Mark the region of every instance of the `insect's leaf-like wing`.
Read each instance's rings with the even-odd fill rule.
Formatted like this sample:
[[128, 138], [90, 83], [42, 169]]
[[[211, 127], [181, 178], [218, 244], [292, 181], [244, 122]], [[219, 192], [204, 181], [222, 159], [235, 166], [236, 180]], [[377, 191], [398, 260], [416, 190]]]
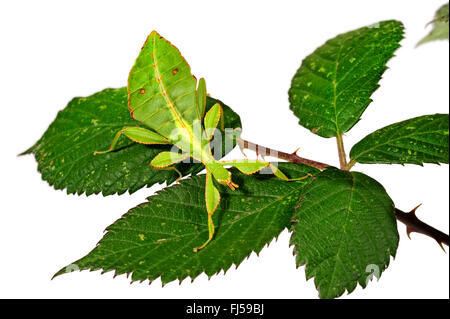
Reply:
[[299, 123], [303, 126], [322, 137], [331, 137], [340, 135], [351, 129], [359, 120], [361, 115], [370, 103], [372, 93], [379, 87], [378, 83], [386, 68], [386, 63], [393, 55], [403, 37], [403, 25], [397, 21], [384, 21], [373, 25], [342, 34], [328, 41], [303, 60], [302, 64], [293, 78], [289, 92], [290, 108], [299, 119]]
[[373, 164], [377, 163], [390, 164], [416, 164], [421, 165], [424, 163], [449, 163], [449, 114], [435, 114], [417, 117], [390, 125], [380, 129], [366, 136], [351, 149], [350, 157], [353, 162]]
[[306, 278], [315, 277], [315, 283], [321, 298], [334, 298], [343, 294], [346, 290], [350, 293], [355, 289], [358, 283], [364, 288], [371, 274], [379, 277], [389, 264], [391, 255], [395, 256], [399, 240], [393, 202], [379, 183], [362, 173], [343, 171], [334, 168], [330, 168], [317, 175], [313, 181], [303, 190], [294, 218], [293, 233], [291, 239], [296, 257], [298, 266], [306, 265]]
[[144, 124], [169, 139], [174, 129], [185, 129], [191, 133], [194, 120], [200, 120], [201, 116], [198, 112], [196, 104], [196, 80], [191, 73], [190, 67], [177, 48], [153, 30], [147, 39], [130, 73], [128, 81], [129, 103], [129, 108], [134, 119]]
[[[127, 106], [127, 91], [125, 87], [120, 89], [107, 89], [88, 97], [73, 99], [64, 110], [60, 111], [56, 118], [36, 144], [24, 153], [33, 153], [38, 163], [38, 170], [42, 173], [42, 178], [57, 189], [67, 189], [67, 193], [90, 194], [101, 192], [104, 196], [128, 191], [132, 193], [143, 187], [165, 182], [169, 184], [177, 179], [178, 175], [175, 171], [164, 171], [153, 169], [150, 165], [151, 160], [160, 152], [170, 150], [172, 146], [162, 145], [155, 145], [147, 146], [134, 143], [125, 137], [120, 138], [116, 151], [107, 154], [94, 156], [94, 151], [101, 151], [109, 148], [116, 132], [127, 126], [137, 126], [142, 125], [131, 118]], [[224, 110], [226, 127], [231, 128], [241, 128], [240, 117], [221, 101]], [[201, 164], [181, 163], [176, 166], [184, 175], [197, 173], [205, 167]], [[236, 145], [234, 136], [226, 134], [222, 146], [222, 153], [217, 152], [217, 157], [223, 156], [230, 151]], [[220, 101], [208, 97], [207, 102], [207, 110]]]
[[[288, 226], [300, 191], [309, 181], [288, 183], [277, 179], [270, 175], [255, 175], [247, 176], [233, 169], [233, 179], [241, 185], [239, 189], [232, 191], [219, 185], [222, 200], [213, 216], [213, 221], [216, 226], [215, 238], [203, 249], [194, 254], [193, 248], [203, 244], [208, 237], [207, 218], [205, 207], [205, 175], [196, 176], [191, 179], [181, 181], [179, 185], [166, 188], [156, 195], [149, 197], [148, 202], [140, 205], [130, 211], [112, 225], [108, 227], [108, 231], [100, 242], [88, 255], [73, 263], [80, 270], [88, 269], [95, 270], [114, 271], [118, 274], [131, 274], [131, 281], [154, 280], [160, 276], [163, 283], [188, 278], [194, 279], [203, 272], [210, 276], [227, 270], [234, 264], [238, 266], [253, 252], [258, 253]], [[280, 163], [279, 165], [291, 178], [319, 172], [306, 166], [289, 163]], [[74, 269], [76, 267], [66, 267], [61, 270], [58, 275]]]

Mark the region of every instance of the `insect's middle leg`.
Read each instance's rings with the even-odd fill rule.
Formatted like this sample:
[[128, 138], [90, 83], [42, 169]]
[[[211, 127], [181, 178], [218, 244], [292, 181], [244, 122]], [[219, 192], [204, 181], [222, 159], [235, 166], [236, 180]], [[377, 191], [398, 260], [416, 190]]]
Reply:
[[188, 158], [189, 158], [189, 154], [185, 153], [179, 153], [173, 152], [165, 151], [160, 153], [156, 156], [154, 158], [151, 162], [150, 165], [154, 168], [160, 170], [173, 170], [178, 173], [179, 177], [177, 180], [178, 182], [183, 176], [182, 174], [176, 167], [172, 166], [172, 165], [180, 162]]

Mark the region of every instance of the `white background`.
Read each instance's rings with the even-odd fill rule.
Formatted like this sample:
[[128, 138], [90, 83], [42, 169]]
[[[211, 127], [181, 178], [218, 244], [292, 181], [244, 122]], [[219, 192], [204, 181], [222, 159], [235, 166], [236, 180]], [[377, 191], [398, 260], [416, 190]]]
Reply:
[[[17, 158], [17, 154], [30, 146], [38, 139], [60, 110], [75, 96], [86, 96], [108, 87], [126, 86], [127, 75], [147, 35], [154, 29], [177, 46], [190, 63], [194, 74], [207, 79], [209, 92], [231, 106], [242, 116], [244, 138], [279, 150], [292, 151], [300, 146], [300, 155], [338, 165], [335, 140], [319, 138], [298, 125], [296, 117], [289, 110], [287, 93], [291, 79], [303, 58], [328, 39], [344, 32], [382, 20], [395, 19], [403, 21], [406, 27], [406, 37], [381, 82], [381, 87], [373, 96], [374, 101], [363, 115], [362, 119], [345, 138], [347, 149], [371, 131], [397, 121], [424, 114], [447, 113], [449, 102], [449, 46], [447, 41], [429, 43], [415, 49], [415, 45], [426, 33], [425, 25], [444, 0], [362, 1], [261, 1], [79, 1], [2, 1], [0, 5], [1, 156], [0, 203], [0, 297], [83, 298], [99, 297], [132, 298], [316, 298], [317, 293], [311, 280], [306, 283], [303, 268], [296, 269], [286, 231], [258, 256], [254, 254], [238, 268], [208, 279], [203, 274], [192, 283], [186, 279], [180, 286], [176, 281], [162, 288], [159, 279], [150, 286], [146, 283], [131, 285], [124, 275], [112, 280], [112, 273], [86, 272], [68, 274], [51, 281], [54, 272], [89, 252], [102, 236], [102, 231], [130, 208], [142, 202], [161, 186], [141, 190], [131, 196], [69, 196], [48, 186], [36, 171], [36, 164], [32, 156]], [[416, 234], [409, 241], [403, 225], [399, 224], [401, 239], [396, 259], [380, 279], [344, 298], [449, 298], [449, 258], [432, 239]], [[380, 166], [358, 165], [354, 168], [381, 181], [399, 208], [406, 211], [423, 202], [418, 214], [423, 220], [447, 233], [449, 229], [448, 165], [402, 166]], [[236, 149], [228, 158], [242, 157]]]

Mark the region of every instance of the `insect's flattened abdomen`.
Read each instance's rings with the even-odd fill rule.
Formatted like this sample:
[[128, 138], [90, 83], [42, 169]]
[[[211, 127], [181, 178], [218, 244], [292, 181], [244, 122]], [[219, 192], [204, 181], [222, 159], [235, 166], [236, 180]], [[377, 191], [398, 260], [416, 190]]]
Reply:
[[196, 92], [196, 80], [191, 73], [189, 66], [176, 48], [155, 32], [151, 33], [143, 47], [130, 73], [128, 84], [129, 100], [129, 107], [133, 117], [164, 136], [168, 137], [174, 128], [187, 127], [191, 132], [193, 123], [198, 118], [195, 96]]

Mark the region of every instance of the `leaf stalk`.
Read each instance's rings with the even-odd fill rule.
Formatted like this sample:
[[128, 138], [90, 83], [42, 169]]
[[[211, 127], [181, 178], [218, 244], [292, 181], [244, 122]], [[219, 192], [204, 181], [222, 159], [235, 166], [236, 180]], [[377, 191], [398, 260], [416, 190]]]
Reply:
[[344, 146], [342, 135], [338, 135], [336, 136], [338, 151], [340, 166], [340, 168], [343, 170], [347, 170], [349, 169], [347, 161], [347, 158]]

